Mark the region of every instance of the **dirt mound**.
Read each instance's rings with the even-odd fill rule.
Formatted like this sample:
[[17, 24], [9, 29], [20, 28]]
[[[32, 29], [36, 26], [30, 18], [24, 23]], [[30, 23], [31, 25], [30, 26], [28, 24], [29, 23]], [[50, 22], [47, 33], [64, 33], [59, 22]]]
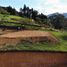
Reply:
[[2, 35], [0, 35], [0, 44], [16, 44], [20, 42], [20, 41], [24, 41], [27, 40], [25, 41], [36, 42], [42, 42], [40, 41], [53, 43], [58, 43], [58, 39], [53, 36], [53, 35], [48, 32], [38, 31], [18, 31], [20, 32], [15, 32]]

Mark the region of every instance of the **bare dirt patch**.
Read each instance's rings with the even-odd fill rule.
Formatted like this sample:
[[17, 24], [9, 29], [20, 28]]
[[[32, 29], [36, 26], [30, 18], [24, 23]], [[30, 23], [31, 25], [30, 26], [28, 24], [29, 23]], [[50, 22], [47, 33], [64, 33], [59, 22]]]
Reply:
[[0, 67], [67, 67], [67, 53], [62, 53], [48, 52], [0, 52]]
[[11, 30], [7, 29], [3, 30], [5, 29], [0, 29], [0, 35], [9, 33], [14, 32], [16, 32], [16, 30]]
[[38, 31], [28, 31], [24, 30], [26, 31], [20, 31], [6, 34], [2, 35], [0, 35], [0, 44], [16, 44], [20, 42], [21, 41], [26, 40], [32, 42], [37, 42], [42, 41], [52, 43], [58, 43], [58, 39], [48, 32]]

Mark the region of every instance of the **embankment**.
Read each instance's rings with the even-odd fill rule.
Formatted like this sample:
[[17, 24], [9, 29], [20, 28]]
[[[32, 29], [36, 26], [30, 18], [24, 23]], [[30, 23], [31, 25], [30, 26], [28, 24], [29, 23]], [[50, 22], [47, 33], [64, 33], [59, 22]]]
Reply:
[[67, 53], [59, 52], [37, 52], [33, 51], [35, 52], [24, 51], [18, 52], [20, 51], [16, 52], [0, 52], [0, 67], [67, 67]]

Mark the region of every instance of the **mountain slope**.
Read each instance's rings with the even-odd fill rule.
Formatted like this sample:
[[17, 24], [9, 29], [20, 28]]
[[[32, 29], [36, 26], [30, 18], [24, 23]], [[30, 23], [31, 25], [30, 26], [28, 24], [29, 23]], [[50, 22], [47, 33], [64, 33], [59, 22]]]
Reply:
[[67, 19], [67, 13], [63, 13], [63, 14]]
[[[59, 14], [57, 13], [52, 13], [54, 14], [49, 14], [48, 17], [49, 17], [55, 14]], [[62, 15], [64, 15], [67, 19], [67, 13], [63, 13]]]

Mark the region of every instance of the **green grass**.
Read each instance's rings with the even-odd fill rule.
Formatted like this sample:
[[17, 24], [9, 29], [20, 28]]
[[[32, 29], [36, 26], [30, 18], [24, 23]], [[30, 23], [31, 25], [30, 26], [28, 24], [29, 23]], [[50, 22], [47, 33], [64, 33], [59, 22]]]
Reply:
[[60, 32], [49, 31], [57, 38], [59, 38], [57, 39], [61, 42], [57, 44], [44, 43], [46, 42], [38, 43], [30, 44], [26, 44], [24, 45], [25, 44], [20, 44], [17, 46], [19, 50], [37, 50], [46, 51], [44, 50], [49, 51], [63, 51], [67, 52], [67, 32], [63, 32], [59, 31]]
[[32, 22], [32, 19], [22, 17], [13, 15], [10, 15], [0, 14], [0, 20], [2, 20], [10, 22], [21, 22], [34, 24], [36, 22]]
[[57, 32], [51, 32], [52, 34], [60, 40], [60, 44], [65, 45], [67, 45], [67, 32], [66, 31], [64, 32], [61, 31]]
[[[11, 15], [0, 14], [0, 20], [2, 20], [0, 23], [0, 25], [9, 26], [18, 26], [23, 27], [29, 29], [35, 29], [33, 28], [37, 29], [37, 27], [32, 25], [35, 25], [35, 21], [32, 21], [32, 19], [23, 17]], [[26, 24], [30, 24], [31, 25], [26, 25]], [[5, 21], [7, 22], [2, 22]]]

